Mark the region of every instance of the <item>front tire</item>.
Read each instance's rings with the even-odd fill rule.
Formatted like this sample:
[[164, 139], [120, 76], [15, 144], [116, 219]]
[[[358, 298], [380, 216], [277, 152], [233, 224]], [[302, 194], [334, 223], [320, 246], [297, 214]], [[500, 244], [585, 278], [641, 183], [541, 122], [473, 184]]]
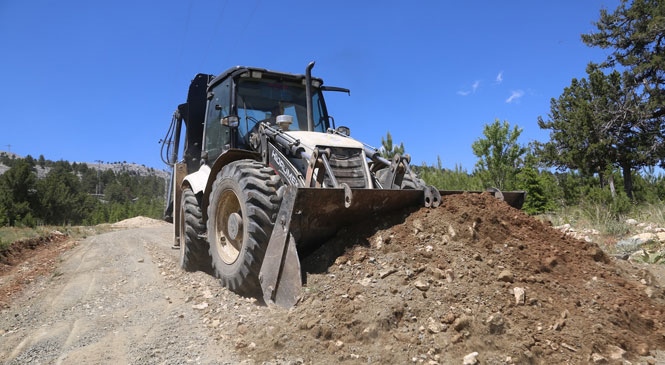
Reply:
[[191, 272], [199, 270], [208, 273], [212, 273], [211, 260], [209, 254], [209, 243], [201, 237], [205, 232], [205, 226], [202, 220], [202, 212], [196, 196], [190, 188], [183, 189], [180, 207], [181, 211], [179, 220], [180, 228], [179, 244], [180, 248], [179, 261], [180, 267], [186, 271]]
[[259, 272], [272, 231], [276, 215], [280, 205], [282, 182], [273, 169], [253, 160], [239, 160], [226, 165], [218, 174], [212, 188], [209, 200], [207, 229], [213, 268], [216, 276], [221, 280], [222, 284], [238, 294], [248, 296], [256, 296], [260, 294]]

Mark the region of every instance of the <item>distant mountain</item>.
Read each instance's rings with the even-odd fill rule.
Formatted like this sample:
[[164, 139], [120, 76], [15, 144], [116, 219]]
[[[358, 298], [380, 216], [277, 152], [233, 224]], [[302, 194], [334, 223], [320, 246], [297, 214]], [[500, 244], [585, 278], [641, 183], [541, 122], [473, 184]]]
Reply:
[[[120, 162], [67, 162], [71, 164], [86, 164], [89, 168], [102, 171], [111, 170], [115, 173], [128, 172], [141, 176], [155, 176], [166, 179], [170, 177], [170, 172], [163, 170], [161, 170], [134, 163]], [[12, 160], [25, 158], [14, 153], [4, 151], [0, 151], [0, 175], [7, 171], [10, 167], [3, 163], [3, 160], [8, 159]], [[42, 178], [46, 176], [50, 170], [49, 164], [42, 168], [35, 158], [36, 166], [35, 166], [38, 178]]]
[[168, 178], [170, 175], [169, 171], [161, 170], [134, 163], [119, 162], [107, 163], [96, 163], [85, 163], [88, 167], [94, 169], [104, 171], [111, 170], [115, 173], [127, 172], [131, 172], [135, 173], [140, 176], [149, 176], [154, 175], [163, 178]]

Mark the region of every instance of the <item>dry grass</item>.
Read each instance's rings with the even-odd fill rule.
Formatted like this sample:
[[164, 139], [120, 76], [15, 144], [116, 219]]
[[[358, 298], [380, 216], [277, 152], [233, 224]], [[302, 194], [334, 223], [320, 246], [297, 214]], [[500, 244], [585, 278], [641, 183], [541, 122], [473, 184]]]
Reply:
[[652, 204], [644, 205], [634, 206], [629, 213], [617, 215], [602, 205], [593, 205], [569, 207], [565, 207], [553, 213], [547, 214], [544, 218], [549, 220], [555, 226], [559, 226], [565, 224], [569, 224], [576, 229], [580, 230], [587, 229], [597, 229], [602, 235], [613, 236], [619, 239], [637, 232], [637, 227], [625, 222], [629, 219], [634, 219], [640, 223], [650, 224], [657, 227], [665, 227], [665, 209], [660, 205]]
[[53, 226], [41, 226], [33, 228], [27, 227], [0, 227], [0, 251], [4, 250], [14, 242], [27, 239], [44, 236], [47, 236], [53, 232], [58, 231], [74, 239], [78, 239], [112, 230], [111, 226], [107, 224], [106, 225], [88, 226], [69, 226], [65, 227]]

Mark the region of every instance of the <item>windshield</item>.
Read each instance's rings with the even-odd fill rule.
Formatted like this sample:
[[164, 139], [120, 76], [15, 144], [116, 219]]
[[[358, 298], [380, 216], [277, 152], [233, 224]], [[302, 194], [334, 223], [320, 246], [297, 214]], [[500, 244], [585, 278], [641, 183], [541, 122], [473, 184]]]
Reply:
[[[275, 125], [277, 115], [289, 115], [293, 117], [293, 122], [288, 130], [307, 130], [306, 92], [305, 86], [301, 84], [263, 79], [240, 79], [237, 88], [237, 112], [240, 120], [239, 131], [243, 137], [259, 122], [267, 122]], [[319, 89], [313, 89], [312, 102], [314, 131], [326, 132], [328, 123]]]

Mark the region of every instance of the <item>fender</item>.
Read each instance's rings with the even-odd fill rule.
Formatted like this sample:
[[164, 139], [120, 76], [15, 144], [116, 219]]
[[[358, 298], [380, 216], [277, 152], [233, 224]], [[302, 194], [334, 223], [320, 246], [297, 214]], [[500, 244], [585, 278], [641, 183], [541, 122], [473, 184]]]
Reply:
[[[203, 194], [201, 201], [201, 205], [203, 216], [203, 220], [207, 221], [207, 211], [209, 196], [212, 190], [212, 186], [218, 174], [222, 169], [225, 166], [232, 162], [243, 159], [250, 159], [258, 161], [263, 161], [260, 153], [251, 151], [236, 149], [229, 149], [221, 154], [214, 162], [211, 167], [208, 167], [208, 172], [202, 188]], [[195, 173], [191, 175], [197, 174]]]
[[205, 164], [200, 167], [199, 170], [184, 177], [181, 187], [190, 186], [194, 194], [198, 194], [204, 190], [206, 186], [207, 181], [209, 180], [209, 176], [211, 172], [211, 168]]

